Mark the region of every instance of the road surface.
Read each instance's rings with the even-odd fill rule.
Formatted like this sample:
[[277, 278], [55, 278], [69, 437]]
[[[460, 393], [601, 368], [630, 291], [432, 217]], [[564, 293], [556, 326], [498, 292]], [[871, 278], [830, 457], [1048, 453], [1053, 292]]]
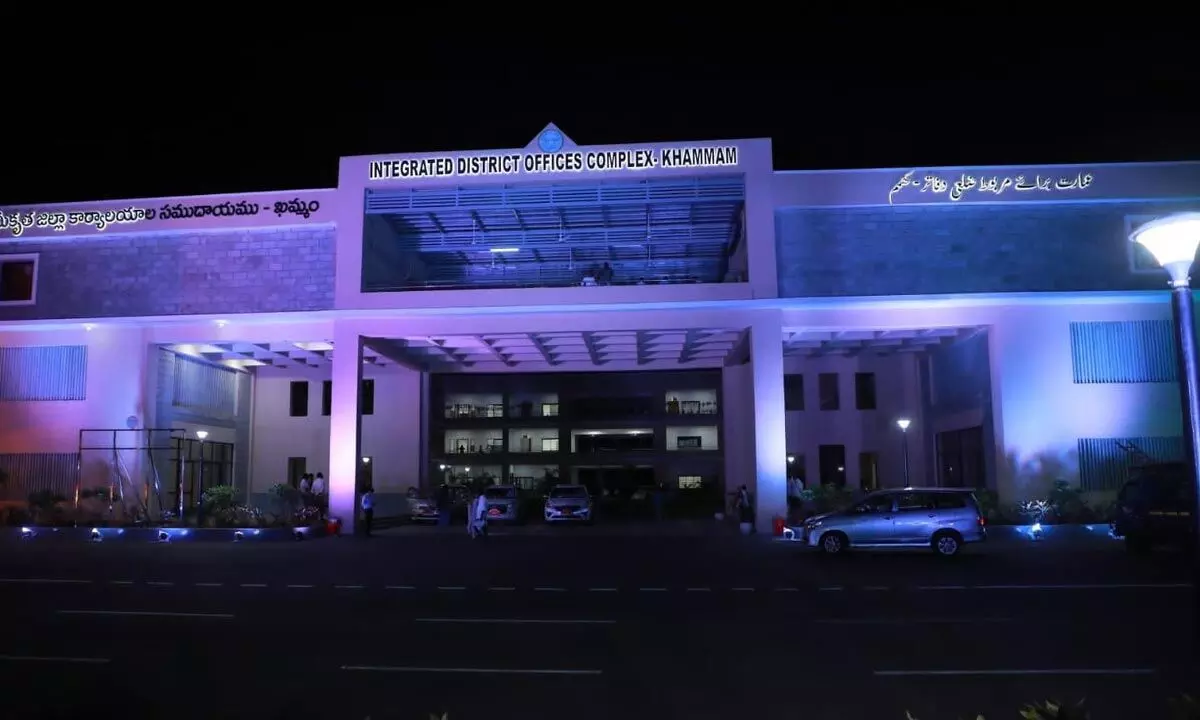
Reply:
[[423, 718], [447, 710], [452, 718], [792, 718], [901, 717], [910, 709], [918, 718], [1011, 717], [1019, 703], [1044, 698], [1087, 698], [1096, 718], [1150, 717], [1169, 695], [1198, 690], [1191, 631], [1193, 596], [1181, 558], [1166, 555], [1135, 561], [1116, 548], [1065, 552], [1035, 546], [984, 549], [948, 562], [928, 555], [861, 555], [831, 561], [790, 546], [732, 538], [494, 537], [487, 545], [441, 536], [252, 545], [9, 545], [1, 548], [0, 591], [8, 625], [0, 639], [0, 676], [11, 717], [36, 717], [34, 709], [72, 717], [117, 711], [126, 717]]

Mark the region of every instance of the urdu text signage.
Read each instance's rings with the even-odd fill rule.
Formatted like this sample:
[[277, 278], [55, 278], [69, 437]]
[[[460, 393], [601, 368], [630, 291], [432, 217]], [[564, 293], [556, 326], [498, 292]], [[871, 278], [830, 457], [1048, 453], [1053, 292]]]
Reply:
[[898, 202], [981, 201], [1000, 197], [1004, 199], [1027, 200], [1039, 197], [1075, 194], [1090, 187], [1095, 177], [1089, 173], [1079, 173], [1068, 175], [1035, 174], [1006, 175], [961, 174], [957, 177], [946, 178], [936, 174], [919, 175], [914, 169], [905, 174], [897, 181], [888, 194], [889, 206]]
[[280, 219], [286, 216], [307, 219], [320, 210], [319, 201], [296, 198], [292, 200], [256, 202], [245, 200], [206, 204], [169, 203], [157, 208], [133, 206], [93, 210], [81, 209], [59, 210], [0, 210], [0, 238], [5, 236], [20, 237], [30, 230], [58, 233], [79, 230], [101, 232], [118, 227], [136, 226], [153, 221], [160, 225], [169, 225], [170, 221], [212, 218], [251, 217], [273, 213]]
[[562, 150], [561, 140], [556, 144], [544, 135], [539, 140], [540, 152], [523, 151], [479, 154], [463, 154], [371, 161], [369, 165], [369, 181], [380, 181], [439, 178], [597, 173], [627, 170], [635, 171], [659, 169], [687, 169], [737, 167], [739, 163], [739, 148], [735, 146], [683, 146], [659, 148], [623, 148], [599, 150]]

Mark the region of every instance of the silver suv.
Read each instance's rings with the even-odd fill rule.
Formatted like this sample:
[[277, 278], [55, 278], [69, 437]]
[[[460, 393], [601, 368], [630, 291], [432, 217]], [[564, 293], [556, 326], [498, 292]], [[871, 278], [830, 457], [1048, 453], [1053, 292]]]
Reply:
[[871, 494], [846, 509], [809, 518], [804, 525], [802, 539], [808, 546], [819, 548], [827, 554], [838, 554], [850, 548], [929, 548], [939, 555], [949, 557], [958, 554], [964, 544], [980, 542], [986, 539], [986, 521], [973, 494], [969, 490], [938, 488], [906, 488], [880, 491]]

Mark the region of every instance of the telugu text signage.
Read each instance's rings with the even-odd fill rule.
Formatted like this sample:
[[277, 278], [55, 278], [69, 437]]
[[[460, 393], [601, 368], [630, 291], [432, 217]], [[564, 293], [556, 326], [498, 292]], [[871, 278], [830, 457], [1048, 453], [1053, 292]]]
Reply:
[[179, 220], [240, 217], [248, 219], [272, 213], [277, 218], [292, 217], [308, 220], [321, 209], [320, 203], [317, 199], [306, 200], [298, 197], [290, 200], [269, 200], [258, 202], [251, 200], [233, 200], [216, 203], [168, 203], [158, 207], [131, 205], [126, 207], [99, 209], [0, 210], [0, 236], [22, 237], [29, 231], [41, 231], [41, 235], [79, 231], [102, 232], [115, 228], [140, 229], [136, 227], [157, 220], [160, 226]]
[[1094, 178], [1091, 173], [1079, 173], [1066, 175], [1038, 174], [1031, 175], [963, 174], [948, 179], [933, 173], [920, 175], [914, 170], [903, 175], [891, 189], [888, 195], [889, 206], [904, 201], [920, 202], [959, 201], [980, 201], [1005, 196], [1014, 199], [1025, 200], [1040, 196], [1067, 195], [1087, 189], [1092, 185]]
[[527, 175], [545, 175], [664, 169], [736, 168], [739, 163], [739, 147], [730, 146], [690, 146], [659, 148], [636, 148], [593, 150], [563, 150], [532, 152], [524, 151], [478, 154], [464, 154], [391, 159], [371, 161], [369, 165], [369, 180], [374, 181]]

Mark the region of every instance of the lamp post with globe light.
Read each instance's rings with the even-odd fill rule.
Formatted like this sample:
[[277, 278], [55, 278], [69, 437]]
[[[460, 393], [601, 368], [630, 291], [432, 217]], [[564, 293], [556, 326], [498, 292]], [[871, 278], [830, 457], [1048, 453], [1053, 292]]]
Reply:
[[[1184, 429], [1183, 437], [1188, 464], [1194, 488], [1200, 481], [1200, 363], [1198, 362], [1192, 290], [1190, 286], [1190, 271], [1200, 244], [1200, 213], [1190, 212], [1167, 216], [1142, 225], [1131, 233], [1129, 240], [1144, 247], [1167, 272], [1170, 278], [1171, 300], [1177, 346]], [[1200, 488], [1197, 489], [1191, 510], [1193, 526], [1193, 567], [1196, 583], [1196, 592], [1200, 592]], [[1200, 620], [1195, 628], [1200, 642]]]
[[902, 432], [903, 441], [904, 475], [904, 487], [910, 487], [909, 449], [907, 431], [911, 424], [911, 420], [907, 418], [900, 418], [895, 422]]

